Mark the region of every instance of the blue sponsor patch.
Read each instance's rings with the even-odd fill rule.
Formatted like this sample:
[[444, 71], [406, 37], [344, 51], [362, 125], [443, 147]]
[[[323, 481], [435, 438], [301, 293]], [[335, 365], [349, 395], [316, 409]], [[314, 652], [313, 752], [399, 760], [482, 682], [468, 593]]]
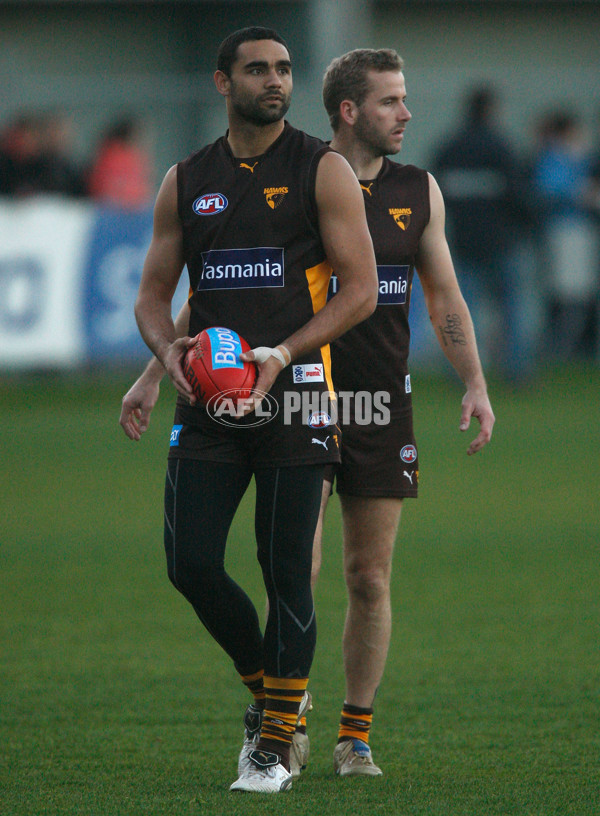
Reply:
[[220, 327], [212, 327], [206, 330], [210, 340], [213, 370], [225, 368], [230, 368], [243, 369], [244, 363], [239, 359], [242, 349], [239, 336], [235, 331]]
[[284, 287], [284, 249], [279, 247], [255, 247], [240, 249], [215, 249], [202, 253], [203, 267], [196, 291], [274, 287]]
[[[378, 305], [398, 305], [406, 303], [408, 291], [408, 275], [411, 267], [407, 265], [378, 265], [377, 268], [379, 284], [378, 297]], [[337, 293], [338, 285], [338, 280], [336, 276], [332, 275], [330, 281], [328, 290], [327, 301]]]
[[183, 427], [182, 425], [174, 425], [172, 428], [170, 438], [170, 447], [177, 446], [179, 445], [179, 440], [181, 431]]
[[378, 265], [377, 269], [379, 282], [378, 305], [390, 305], [405, 304], [407, 299], [408, 287], [408, 275], [410, 268], [408, 265]]

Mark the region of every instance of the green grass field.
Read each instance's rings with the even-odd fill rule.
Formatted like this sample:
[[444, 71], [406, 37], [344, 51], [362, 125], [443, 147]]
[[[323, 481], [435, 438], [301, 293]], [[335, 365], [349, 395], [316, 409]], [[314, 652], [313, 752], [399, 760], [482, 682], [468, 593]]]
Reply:
[[[332, 776], [331, 760], [343, 690], [340, 640], [345, 602], [341, 565], [338, 502], [332, 500], [326, 523], [324, 566], [316, 597], [320, 637], [310, 683], [315, 705], [309, 720], [312, 749], [310, 766], [289, 794], [270, 797], [230, 794], [242, 734], [241, 717], [248, 699], [227, 658], [204, 632], [188, 605], [167, 581], [162, 548], [162, 493], [165, 454], [172, 413], [172, 393], [165, 387], [148, 433], [139, 445], [127, 440], [117, 424], [121, 397], [131, 379], [8, 378], [0, 388], [0, 429], [2, 444], [0, 747], [0, 813], [4, 816], [80, 815], [95, 816], [249, 816], [269, 814], [400, 814], [408, 816], [585, 816], [600, 813], [600, 581], [598, 487], [600, 481], [599, 370], [580, 368], [546, 372], [531, 388], [515, 393], [497, 383], [491, 391], [498, 422], [491, 446], [476, 457], [466, 457], [467, 436], [457, 432], [461, 393], [458, 383], [412, 373], [421, 465], [421, 499], [406, 504], [394, 570], [394, 632], [386, 676], [379, 693], [371, 742], [383, 778], [342, 780]], [[251, 534], [252, 496], [247, 495], [232, 529], [228, 564], [261, 608], [264, 602]]]

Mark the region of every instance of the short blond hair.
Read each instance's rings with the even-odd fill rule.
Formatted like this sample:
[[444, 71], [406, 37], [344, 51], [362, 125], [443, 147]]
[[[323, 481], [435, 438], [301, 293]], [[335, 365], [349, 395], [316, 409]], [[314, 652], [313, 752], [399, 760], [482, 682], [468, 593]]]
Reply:
[[342, 101], [348, 99], [360, 106], [369, 92], [368, 71], [380, 72], [391, 71], [399, 72], [403, 70], [404, 62], [394, 49], [355, 49], [333, 60], [325, 71], [323, 82], [323, 102], [329, 118], [332, 129], [336, 133], [340, 123], [340, 117], [339, 108]]

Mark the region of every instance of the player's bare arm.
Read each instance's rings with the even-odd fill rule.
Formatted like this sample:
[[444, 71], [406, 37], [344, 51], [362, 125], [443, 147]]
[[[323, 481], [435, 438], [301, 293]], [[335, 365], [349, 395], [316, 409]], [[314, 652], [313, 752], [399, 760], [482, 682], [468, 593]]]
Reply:
[[171, 314], [171, 302], [184, 265], [182, 245], [182, 232], [177, 210], [177, 169], [174, 165], [166, 174], [158, 194], [154, 210], [153, 236], [145, 261], [135, 307], [136, 320], [143, 339], [163, 365], [177, 390], [189, 400], [192, 395], [192, 390], [183, 373], [181, 362], [186, 350], [191, 344], [191, 339], [186, 337], [178, 338]]
[[[315, 193], [319, 216], [320, 233], [327, 257], [339, 280], [339, 292], [304, 326], [282, 342], [292, 360], [323, 346], [369, 316], [374, 310], [377, 300], [377, 272], [372, 242], [366, 220], [363, 196], [355, 175], [347, 161], [339, 154], [331, 152], [321, 158], [317, 172]], [[256, 385], [256, 390], [268, 391], [283, 366], [274, 356], [258, 368], [260, 372]]]
[[[123, 397], [119, 422], [127, 436], [134, 441], [139, 441], [142, 434], [148, 429], [151, 413], [158, 399], [161, 380], [165, 374], [165, 368], [157, 357], [153, 355], [140, 376]], [[190, 310], [187, 300], [182, 307], [174, 322], [177, 338], [187, 336], [189, 324]], [[196, 403], [193, 395], [190, 399], [191, 404]]]
[[439, 343], [445, 355], [465, 384], [467, 391], [463, 399], [460, 426], [461, 432], [468, 429], [471, 417], [477, 418], [480, 424], [480, 432], [466, 451], [470, 455], [482, 449], [490, 440], [495, 419], [488, 396], [486, 383], [479, 357], [471, 315], [459, 287], [445, 234], [445, 210], [442, 194], [433, 176], [429, 175], [431, 216], [420, 242], [417, 260], [418, 271], [431, 321]]
[[366, 219], [363, 195], [356, 177], [348, 162], [339, 154], [332, 152], [324, 155], [318, 167], [315, 190], [321, 236], [327, 258], [335, 271], [339, 284], [338, 292], [310, 322], [285, 342], [294, 357], [330, 342], [371, 315], [377, 304], [378, 282], [374, 251]]

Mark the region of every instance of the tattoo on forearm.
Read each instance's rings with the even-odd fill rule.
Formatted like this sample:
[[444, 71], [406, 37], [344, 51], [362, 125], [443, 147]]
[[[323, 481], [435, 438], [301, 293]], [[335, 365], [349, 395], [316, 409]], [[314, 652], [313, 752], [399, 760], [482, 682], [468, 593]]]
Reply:
[[462, 322], [461, 317], [457, 314], [448, 314], [446, 317], [446, 325], [439, 327], [445, 345], [453, 344], [454, 345], [467, 345], [467, 340], [465, 334], [462, 328]]

